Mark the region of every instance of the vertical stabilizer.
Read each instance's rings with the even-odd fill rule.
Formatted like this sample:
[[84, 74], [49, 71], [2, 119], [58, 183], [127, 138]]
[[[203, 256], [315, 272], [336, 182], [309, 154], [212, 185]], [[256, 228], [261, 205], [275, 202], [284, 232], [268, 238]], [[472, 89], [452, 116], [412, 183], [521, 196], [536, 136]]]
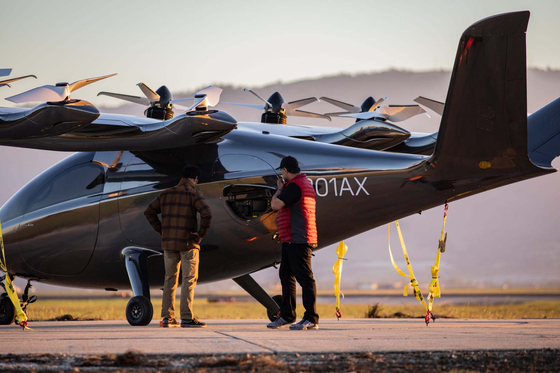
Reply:
[[463, 34], [460, 40], [437, 141], [432, 161], [437, 173], [444, 174], [451, 179], [484, 178], [521, 172], [526, 174], [528, 169], [534, 168], [527, 155], [526, 42], [526, 33], [529, 17], [528, 11], [493, 16], [482, 20], [469, 27]]

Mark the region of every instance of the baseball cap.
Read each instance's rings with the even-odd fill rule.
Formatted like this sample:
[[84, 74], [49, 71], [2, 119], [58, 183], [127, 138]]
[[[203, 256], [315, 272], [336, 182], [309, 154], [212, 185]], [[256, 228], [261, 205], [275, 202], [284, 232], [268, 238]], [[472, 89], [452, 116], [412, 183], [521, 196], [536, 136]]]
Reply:
[[280, 165], [277, 169], [285, 168], [290, 172], [295, 173], [300, 172], [299, 164], [297, 160], [297, 159], [291, 156], [285, 156], [281, 161]]

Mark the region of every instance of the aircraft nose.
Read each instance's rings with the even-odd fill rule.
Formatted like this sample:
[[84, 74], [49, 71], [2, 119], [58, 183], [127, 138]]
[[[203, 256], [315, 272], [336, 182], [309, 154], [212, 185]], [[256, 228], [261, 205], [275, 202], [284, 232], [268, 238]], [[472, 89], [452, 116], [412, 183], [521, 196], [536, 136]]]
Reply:
[[17, 230], [22, 216], [11, 219], [9, 219], [9, 215], [5, 212], [8, 210], [3, 207], [0, 210], [1, 239], [3, 244], [7, 267], [10, 272], [17, 271], [16, 267], [19, 262], [19, 257], [17, 254], [18, 245]]

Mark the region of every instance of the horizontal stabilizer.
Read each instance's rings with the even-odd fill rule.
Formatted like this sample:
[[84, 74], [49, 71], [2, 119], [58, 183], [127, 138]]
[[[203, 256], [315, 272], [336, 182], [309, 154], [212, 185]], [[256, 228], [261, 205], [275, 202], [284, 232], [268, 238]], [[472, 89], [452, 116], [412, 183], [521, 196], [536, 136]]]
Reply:
[[528, 139], [529, 155], [532, 162], [541, 167], [552, 167], [551, 162], [560, 155], [560, 97], [528, 117]]

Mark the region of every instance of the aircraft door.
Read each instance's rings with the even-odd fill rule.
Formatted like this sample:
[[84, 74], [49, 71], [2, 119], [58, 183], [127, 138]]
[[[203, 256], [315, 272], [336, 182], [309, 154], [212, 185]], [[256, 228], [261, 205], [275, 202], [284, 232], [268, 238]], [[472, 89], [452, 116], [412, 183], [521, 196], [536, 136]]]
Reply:
[[170, 187], [177, 185], [180, 179], [180, 173], [183, 167], [182, 163], [175, 165], [168, 165], [171, 169], [163, 169], [151, 166], [138, 157], [133, 157], [126, 167], [120, 189], [120, 195], [118, 200], [119, 218], [122, 232], [126, 239], [137, 245], [157, 249], [161, 247], [161, 237], [150, 225], [144, 216], [144, 212], [148, 205], [164, 190]]
[[275, 214], [270, 205], [272, 197], [276, 191], [277, 173], [269, 163], [257, 157], [249, 155], [225, 155], [220, 157], [215, 161], [213, 169], [213, 181], [221, 181], [220, 185], [222, 205], [231, 218], [236, 222], [247, 227], [253, 227], [249, 230], [238, 229], [236, 234], [244, 236], [259, 233], [270, 233], [276, 231]]
[[79, 164], [62, 171], [38, 188], [30, 203], [22, 220], [19, 233], [21, 237], [19, 249], [26, 263], [35, 270], [46, 274], [67, 276], [79, 274], [86, 268], [93, 254], [97, 238], [99, 221], [99, 204], [103, 191], [103, 185], [105, 181], [105, 173], [103, 168], [93, 162]]

